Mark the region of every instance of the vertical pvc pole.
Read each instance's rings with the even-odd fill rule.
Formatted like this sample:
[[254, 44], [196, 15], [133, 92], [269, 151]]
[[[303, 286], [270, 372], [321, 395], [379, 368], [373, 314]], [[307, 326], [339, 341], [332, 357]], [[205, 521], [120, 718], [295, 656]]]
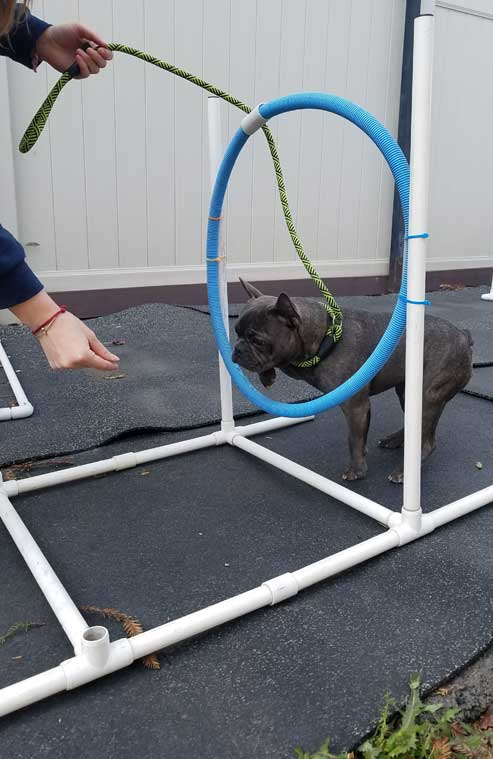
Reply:
[[[208, 123], [209, 157], [211, 189], [212, 191], [223, 152], [222, 144], [220, 99], [213, 95], [208, 95]], [[218, 355], [219, 365], [221, 408], [221, 429], [228, 432], [234, 428], [232, 393], [232, 382], [229, 374], [219, 353]], [[229, 323], [226, 264], [224, 243], [221, 233], [220, 235], [218, 250], [222, 259], [219, 263], [219, 281], [221, 308], [226, 332], [229, 336]]]
[[485, 300], [489, 301], [493, 301], [493, 278], [492, 276], [491, 288], [489, 293], [486, 293], [481, 296], [482, 299]]
[[[427, 15], [416, 18], [414, 27], [413, 76], [411, 138], [411, 174], [410, 199], [409, 236], [428, 233], [429, 209], [429, 177], [431, 122], [431, 98], [433, 65], [434, 15]], [[403, 517], [413, 522], [415, 527], [419, 527], [421, 511], [421, 447], [422, 423], [423, 355], [425, 306], [407, 303], [405, 420], [404, 481]], [[425, 298], [426, 260], [427, 240], [423, 237], [408, 240], [408, 299], [422, 302]]]

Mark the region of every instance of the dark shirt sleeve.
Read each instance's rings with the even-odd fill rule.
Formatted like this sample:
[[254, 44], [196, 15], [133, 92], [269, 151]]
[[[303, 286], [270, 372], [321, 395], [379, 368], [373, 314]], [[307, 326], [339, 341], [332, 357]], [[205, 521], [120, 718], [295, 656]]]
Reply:
[[[25, 254], [22, 246], [9, 232], [0, 225], [0, 308], [8, 308], [28, 300], [42, 290], [43, 286], [27, 264], [25, 260]], [[32, 69], [34, 48], [39, 37], [50, 25], [34, 16], [18, 4], [15, 10], [15, 21], [13, 27], [8, 35], [0, 38], [0, 54], [26, 66]]]
[[22, 246], [9, 232], [0, 225], [0, 308], [8, 308], [28, 300], [42, 290], [43, 286], [27, 264], [25, 260], [25, 254]]
[[17, 4], [15, 12], [15, 21], [11, 30], [7, 36], [0, 38], [0, 55], [6, 56], [17, 62], [26, 66], [32, 69], [32, 57], [35, 46], [38, 39], [41, 35], [50, 25], [44, 21], [34, 16], [26, 9], [21, 5]]

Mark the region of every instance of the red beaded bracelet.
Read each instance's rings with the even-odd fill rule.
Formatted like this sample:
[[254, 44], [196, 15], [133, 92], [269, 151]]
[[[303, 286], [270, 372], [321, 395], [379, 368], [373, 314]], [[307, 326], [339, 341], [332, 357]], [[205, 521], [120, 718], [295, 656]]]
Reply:
[[37, 328], [34, 330], [32, 330], [32, 334], [35, 335], [44, 330], [49, 325], [50, 327], [57, 317], [67, 311], [67, 306], [62, 305], [57, 312], [56, 311], [53, 315]]

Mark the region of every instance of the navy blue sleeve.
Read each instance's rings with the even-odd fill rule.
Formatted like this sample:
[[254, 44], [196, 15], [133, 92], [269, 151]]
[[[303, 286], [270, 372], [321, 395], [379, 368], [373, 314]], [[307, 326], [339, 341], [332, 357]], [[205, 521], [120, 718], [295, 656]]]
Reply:
[[50, 25], [33, 15], [21, 5], [17, 4], [16, 8], [14, 25], [7, 36], [0, 38], [0, 55], [7, 56], [13, 60], [26, 66], [32, 69], [32, 55], [37, 41], [40, 36]]
[[8, 308], [28, 300], [42, 290], [44, 287], [26, 263], [24, 250], [18, 241], [5, 229], [0, 224], [0, 308]]

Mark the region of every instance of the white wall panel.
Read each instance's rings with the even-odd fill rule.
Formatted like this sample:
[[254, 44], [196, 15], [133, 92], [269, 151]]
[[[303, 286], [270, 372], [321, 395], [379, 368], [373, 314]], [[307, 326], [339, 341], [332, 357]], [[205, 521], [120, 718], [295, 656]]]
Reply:
[[493, 100], [491, 88], [493, 77], [493, 14], [481, 11], [492, 4], [462, 0], [459, 10], [454, 9], [455, 3], [440, 3], [437, 12], [432, 128], [431, 205], [430, 269], [462, 268], [493, 265], [493, 186], [490, 179], [493, 173]]
[[[26, 157], [15, 156], [19, 233], [23, 242], [39, 244], [28, 248], [30, 261], [51, 286], [76, 289], [114, 284], [125, 287], [135, 271], [135, 282], [157, 284], [169, 277], [173, 282], [197, 281], [203, 263], [209, 187], [207, 155], [206, 93], [179, 79], [118, 53], [112, 65], [92, 80], [67, 85], [35, 150]], [[324, 90], [351, 98], [376, 114], [395, 135], [397, 131], [405, 0], [252, 0], [246, 4], [227, 0], [37, 0], [34, 10], [53, 22], [78, 16], [107, 38], [133, 45], [210, 80], [250, 104], [299, 90]], [[388, 264], [393, 182], [376, 149], [355, 128], [328, 114], [306, 112], [285, 115], [271, 125], [278, 139], [292, 213], [307, 251], [326, 274], [382, 273]], [[229, 189], [225, 238], [235, 277], [242, 268], [249, 277], [294, 276], [296, 261], [280, 208], [270, 156], [260, 132], [243, 151]], [[10, 63], [8, 69], [14, 143], [19, 137], [56, 75], [44, 66], [37, 76]], [[241, 112], [223, 104], [223, 130], [225, 140], [239, 127]]]

